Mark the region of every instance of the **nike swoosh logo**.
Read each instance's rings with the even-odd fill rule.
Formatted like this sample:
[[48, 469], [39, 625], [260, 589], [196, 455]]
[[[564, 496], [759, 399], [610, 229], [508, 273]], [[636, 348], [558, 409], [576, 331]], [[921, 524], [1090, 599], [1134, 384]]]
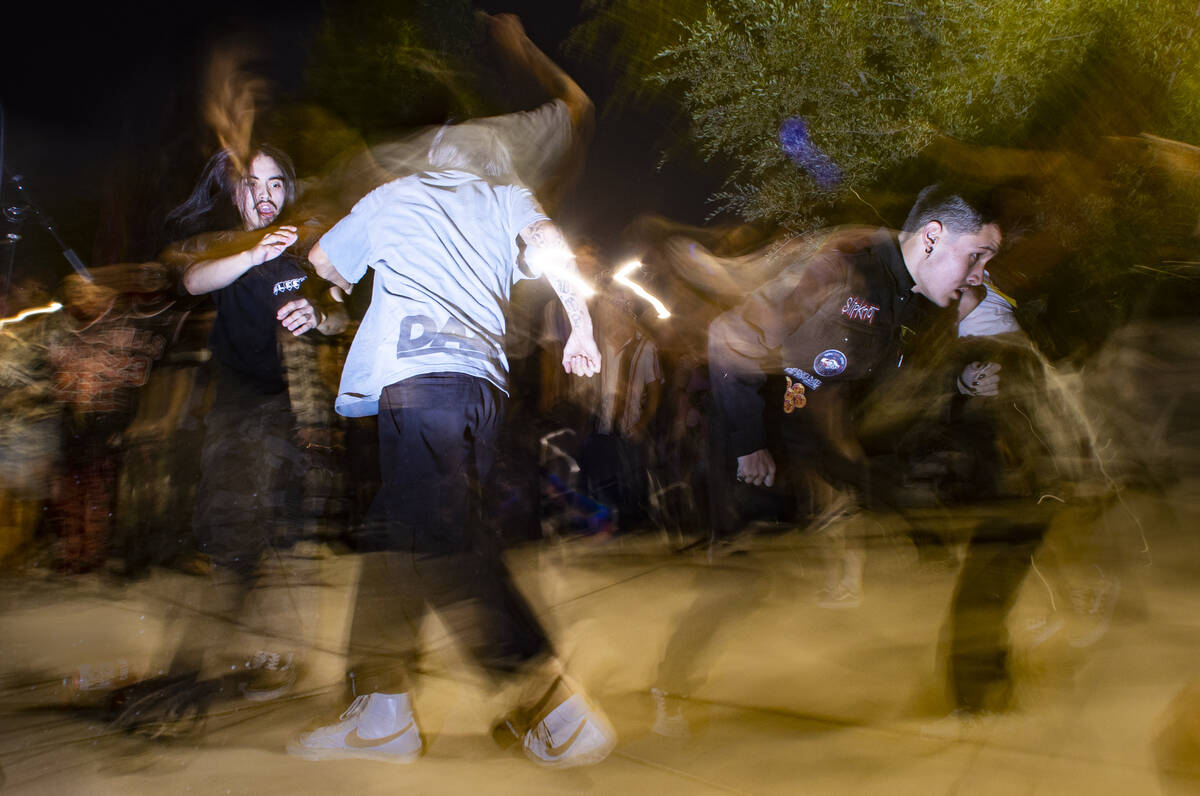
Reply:
[[547, 744], [547, 754], [552, 757], [557, 757], [566, 752], [573, 744], [583, 730], [588, 718], [585, 717], [580, 719], [578, 724], [572, 734], [563, 744], [559, 745]]
[[353, 729], [347, 733], [344, 740], [347, 746], [354, 748], [372, 748], [382, 746], [387, 744], [409, 731], [414, 725], [411, 720], [405, 727], [398, 731], [389, 735], [378, 738], [366, 739], [360, 737], [357, 732], [357, 728]]

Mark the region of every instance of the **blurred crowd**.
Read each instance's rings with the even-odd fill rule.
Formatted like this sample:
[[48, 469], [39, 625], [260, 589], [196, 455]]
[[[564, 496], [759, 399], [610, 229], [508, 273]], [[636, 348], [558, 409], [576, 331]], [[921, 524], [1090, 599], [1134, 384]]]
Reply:
[[[7, 287], [0, 317], [0, 558], [8, 568], [135, 579], [168, 567], [215, 584], [205, 620], [235, 623], [245, 601], [271, 574], [326, 555], [405, 551], [416, 564], [381, 560], [377, 583], [400, 582], [394, 566], [420, 566], [426, 593], [396, 596], [447, 611], [462, 595], [444, 595], [428, 556], [455, 559], [448, 581], [467, 571], [498, 582], [483, 600], [502, 605], [504, 637], [478, 642], [480, 663], [496, 673], [539, 666], [524, 714], [507, 722], [530, 755], [551, 763], [555, 745], [534, 736], [583, 690], [568, 683], [535, 621], [520, 619], [499, 556], [477, 551], [531, 543], [600, 545], [618, 536], [655, 535], [669, 553], [731, 554], [758, 534], [810, 532], [828, 554], [819, 607], [852, 611], [863, 602], [871, 543], [880, 533], [909, 539], [925, 568], [962, 569], [952, 611], [951, 709], [969, 716], [1002, 707], [1008, 685], [1005, 621], [1017, 588], [1033, 567], [1073, 615], [1073, 641], [1084, 647], [1100, 636], [1120, 595], [1121, 569], [1152, 551], [1139, 520], [1121, 508], [1127, 490], [1163, 490], [1193, 474], [1198, 378], [1192, 279], [1131, 268], [1104, 285], [1056, 268], [1068, 257], [1034, 209], [1061, 195], [1069, 170], [1015, 173], [970, 192], [935, 186], [920, 195], [901, 230], [841, 226], [803, 235], [762, 225], [692, 228], [655, 216], [640, 217], [609, 250], [570, 234], [565, 277], [533, 256], [561, 244], [538, 237], [568, 187], [594, 123], [590, 101], [528, 41], [514, 19], [494, 18], [495, 40], [544, 85], [552, 101], [531, 111], [423, 131], [405, 140], [352, 152], [329, 174], [298, 180], [285, 153], [250, 140], [225, 146], [174, 218], [179, 237], [156, 262], [100, 266], [52, 286], [33, 278]], [[413, 461], [411, 430], [388, 430], [417, 397], [350, 389], [352, 348], [376, 332], [383, 305], [420, 277], [379, 266], [392, 251], [416, 253], [424, 243], [379, 244], [373, 227], [349, 274], [352, 223], [398, 224], [371, 203], [415, 175], [429, 196], [465, 184], [427, 176], [454, 172], [529, 208], [504, 219], [514, 256], [501, 270], [494, 300], [505, 321], [487, 332], [411, 322], [392, 347], [447, 344], [446, 366], [420, 373], [476, 374], [466, 362], [493, 331], [502, 344], [480, 405], [502, 417], [483, 431], [471, 425], [472, 448], [461, 490], [430, 479], [445, 504], [469, 498], [488, 542], [468, 537], [467, 549], [422, 549], [422, 534], [398, 544], [395, 525], [442, 522], [443, 506], [391, 506]], [[365, 665], [349, 667], [356, 707], [335, 726], [367, 733], [373, 720], [400, 733], [409, 687]], [[709, 636], [703, 615], [682, 619], [658, 675], [659, 731], [680, 731], [669, 701], [692, 688], [687, 663]], [[1171, 181], [1195, 181], [1200, 155], [1183, 144], [1146, 139], [1119, 150]], [[245, 697], [272, 699], [293, 686], [302, 644], [259, 651]], [[1196, 226], [1177, 223], [1181, 204], [1164, 201], [1159, 251], [1143, 252], [1145, 264], [1194, 258]], [[163, 671], [194, 684], [220, 628], [192, 628]], [[574, 713], [597, 736], [572, 764], [601, 760], [616, 741], [597, 707]], [[950, 149], [940, 155], [961, 177], [978, 178], [1001, 153]], [[448, 286], [419, 288], [462, 326], [482, 314]], [[300, 738], [293, 752], [305, 758], [339, 755], [319, 729]], [[377, 625], [387, 599], [363, 587], [354, 622]], [[475, 156], [499, 140], [513, 161], [500, 173], [478, 165]], [[976, 214], [961, 230], [946, 218], [955, 199]], [[439, 204], [439, 212], [462, 228], [482, 219]], [[1049, 614], [1039, 632], [1052, 635], [1068, 620]], [[373, 410], [345, 409], [366, 396]]]

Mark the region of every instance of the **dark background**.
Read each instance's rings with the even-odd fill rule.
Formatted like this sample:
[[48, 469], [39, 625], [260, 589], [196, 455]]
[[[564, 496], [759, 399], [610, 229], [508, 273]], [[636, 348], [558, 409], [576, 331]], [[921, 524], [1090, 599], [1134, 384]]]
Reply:
[[[90, 265], [152, 260], [163, 244], [163, 217], [186, 196], [217, 142], [200, 113], [203, 72], [212, 47], [234, 35], [250, 41], [261, 57], [252, 67], [270, 82], [273, 104], [312, 100], [310, 76], [315, 41], [326, 13], [346, 13], [347, 5], [302, 0], [286, 4], [238, 3], [219, 0], [202, 5], [98, 4], [68, 10], [56, 4], [26, 2], [5, 12], [4, 44], [0, 49], [0, 100], [3, 104], [4, 208], [21, 203], [8, 177], [20, 173], [28, 197], [53, 221], [63, 240]], [[690, 223], [703, 223], [708, 209], [705, 199], [719, 184], [719, 177], [687, 158], [674, 157], [659, 167], [664, 150], [680, 150], [680, 120], [662, 108], [609, 108], [609, 88], [614, 81], [600, 53], [572, 58], [560, 46], [580, 17], [579, 0], [557, 0], [553, 3], [516, 1], [475, 3], [482, 11], [518, 13], [531, 39], [578, 81], [598, 105], [597, 131], [582, 179], [558, 215], [573, 238], [587, 237], [614, 254], [623, 228], [640, 212], [655, 212]], [[0, 275], [12, 269], [14, 281], [33, 275], [52, 288], [70, 268], [51, 237], [31, 218], [18, 225], [0, 220], [0, 233], [21, 235], [15, 246], [0, 244]], [[523, 87], [507, 87], [496, 100], [499, 111], [523, 109], [542, 100]], [[411, 118], [410, 124], [435, 123], [438, 118]]]

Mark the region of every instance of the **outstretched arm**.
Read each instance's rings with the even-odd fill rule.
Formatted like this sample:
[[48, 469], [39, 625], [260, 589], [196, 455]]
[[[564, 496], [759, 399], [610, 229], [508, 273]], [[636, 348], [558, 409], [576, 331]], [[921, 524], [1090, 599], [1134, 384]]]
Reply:
[[553, 223], [543, 219], [530, 224], [521, 231], [520, 237], [526, 245], [526, 260], [544, 273], [562, 304], [573, 329], [564, 347], [563, 364], [565, 372], [588, 377], [600, 372], [601, 356], [593, 336], [592, 323], [585, 298], [588, 287], [579, 274], [574, 257], [561, 233]]
[[351, 293], [353, 286], [337, 271], [329, 257], [318, 242], [310, 250], [308, 257], [318, 276], [340, 288], [346, 294]]
[[227, 287], [252, 268], [276, 257], [298, 240], [297, 227], [289, 225], [284, 225], [266, 233], [258, 242], [249, 248], [230, 255], [195, 261], [187, 266], [182, 275], [183, 287], [192, 295], [201, 295]]
[[[341, 300], [335, 299], [333, 294], [334, 288], [329, 288], [315, 304], [304, 298], [289, 303], [278, 311], [277, 318], [283, 326], [297, 336], [314, 328], [324, 335], [336, 335], [345, 330], [349, 319]], [[352, 287], [335, 269], [318, 242], [310, 251], [309, 260], [319, 277], [335, 285], [348, 295]]]

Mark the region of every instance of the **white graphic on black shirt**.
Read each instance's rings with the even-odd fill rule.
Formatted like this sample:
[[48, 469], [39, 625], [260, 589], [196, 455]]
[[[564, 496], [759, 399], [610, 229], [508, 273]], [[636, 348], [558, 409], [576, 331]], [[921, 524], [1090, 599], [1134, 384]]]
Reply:
[[293, 292], [299, 290], [301, 283], [305, 281], [306, 276], [277, 282], [273, 287], [273, 295], [279, 295], [282, 293]]

